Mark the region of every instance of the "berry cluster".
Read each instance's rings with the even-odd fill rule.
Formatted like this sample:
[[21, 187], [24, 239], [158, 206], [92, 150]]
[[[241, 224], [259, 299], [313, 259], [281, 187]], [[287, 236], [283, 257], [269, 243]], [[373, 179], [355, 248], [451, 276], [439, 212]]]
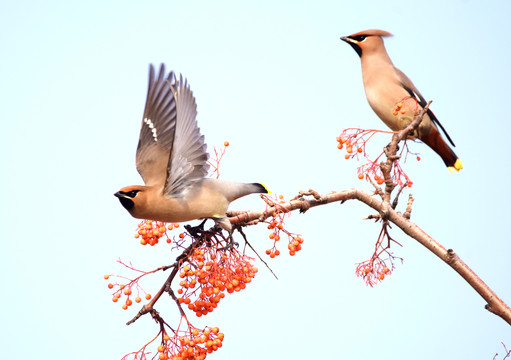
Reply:
[[[182, 287], [177, 291], [180, 296], [179, 303], [188, 305], [188, 308], [193, 311], [199, 317], [213, 311], [217, 306], [221, 299], [225, 297], [225, 290], [228, 293], [238, 292], [246, 287], [246, 284], [250, 283], [259, 270], [250, 263], [252, 259], [238, 252], [237, 250], [227, 251], [220, 254], [216, 248], [208, 247], [203, 247], [195, 249], [189, 258], [189, 265], [183, 266], [180, 276], [183, 280], [178, 284]], [[190, 298], [198, 293], [194, 301]]]
[[[370, 138], [379, 132], [393, 134], [393, 132], [376, 130], [365, 130], [353, 128], [349, 128], [343, 130], [340, 136], [336, 137], [338, 149], [346, 149], [345, 159], [350, 159], [358, 156], [362, 153], [368, 161], [363, 165], [357, 168], [357, 175], [359, 179], [374, 180], [377, 185], [382, 185], [385, 181], [379, 162], [384, 152], [383, 152], [374, 160], [370, 160], [367, 155], [365, 147]], [[395, 160], [392, 174], [391, 174], [394, 185], [401, 187], [407, 186], [411, 187], [412, 183], [401, 167], [399, 160]], [[405, 142], [400, 156], [406, 155], [410, 152]], [[403, 109], [402, 103], [398, 103], [395, 108]], [[421, 161], [418, 155], [416, 160]]]
[[207, 355], [219, 349], [222, 345], [224, 334], [220, 332], [218, 327], [209, 328], [209, 326], [203, 330], [200, 330], [196, 328], [189, 327], [185, 334], [181, 336], [176, 335], [172, 339], [166, 334], [163, 336], [162, 343], [158, 348], [158, 360], [201, 360], [205, 359]]
[[[345, 159], [349, 159], [354, 157], [361, 153], [365, 153], [365, 145], [368, 139], [364, 139], [361, 135], [357, 140], [357, 136], [360, 134], [354, 133], [356, 134], [351, 134], [347, 137], [339, 136], [335, 139], [338, 143], [337, 148], [341, 150], [345, 147], [346, 150]], [[348, 128], [344, 131], [349, 130]]]
[[302, 249], [303, 238], [296, 234], [291, 233], [284, 228], [284, 221], [287, 210], [278, 205], [285, 203], [283, 195], [277, 195], [274, 200], [267, 196], [264, 198], [268, 205], [275, 207], [275, 211], [273, 212], [271, 221], [265, 221], [268, 225], [268, 229], [273, 231], [269, 234], [269, 238], [274, 241], [272, 248], [266, 250], [265, 252], [270, 258], [274, 258], [280, 255], [280, 252], [277, 248], [277, 244], [281, 239], [281, 232], [288, 236], [288, 246], [289, 254], [293, 256]]
[[357, 277], [362, 277], [366, 283], [368, 285], [372, 287], [378, 282], [384, 281], [385, 276], [391, 275], [391, 271], [384, 261], [378, 258], [377, 261], [372, 260], [368, 260], [359, 264], [356, 269], [356, 273]]
[[405, 112], [407, 111], [403, 108], [403, 104], [404, 103], [400, 102], [396, 104], [393, 110], [393, 115], [396, 116], [400, 113], [403, 114], [407, 113]]
[[[127, 297], [122, 306], [122, 309], [127, 310], [129, 306], [133, 304], [131, 297], [133, 294], [132, 288], [135, 286], [137, 294], [134, 300], [137, 304], [141, 302], [140, 291], [144, 292], [142, 288], [137, 284], [140, 277], [136, 279], [128, 282], [128, 284], [117, 284], [110, 283], [107, 285], [109, 289], [113, 289], [115, 287], [119, 288], [114, 292], [112, 299], [113, 303], [117, 303], [123, 294]], [[151, 295], [146, 292], [145, 297], [146, 301], [151, 299]], [[110, 278], [110, 275], [104, 275], [104, 279], [107, 280]]]
[[170, 231], [179, 227], [178, 223], [166, 225], [164, 222], [148, 220], [145, 220], [138, 224], [137, 231], [134, 238], [141, 238], [140, 243], [143, 245], [148, 245], [153, 246], [159, 243], [159, 239], [165, 236], [166, 238], [166, 242], [170, 244], [172, 241], [171, 237], [167, 234], [167, 230], [171, 230]]
[[413, 103], [413, 105], [409, 104], [407, 106], [410, 110], [413, 106], [414, 115], [416, 115], [419, 111], [420, 107], [418, 101], [415, 97], [409, 96], [407, 96], [397, 103], [395, 105], [393, 109], [393, 114], [394, 116], [398, 116], [400, 114], [404, 114], [408, 111], [405, 108], [404, 103], [408, 101], [414, 102]]

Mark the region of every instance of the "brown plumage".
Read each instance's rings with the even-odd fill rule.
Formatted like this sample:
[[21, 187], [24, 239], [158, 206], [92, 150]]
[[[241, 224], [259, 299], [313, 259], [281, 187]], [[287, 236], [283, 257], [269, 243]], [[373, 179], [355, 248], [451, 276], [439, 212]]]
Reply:
[[[364, 87], [367, 99], [371, 107], [381, 120], [390, 128], [395, 131], [401, 130], [413, 120], [414, 115], [424, 107], [427, 103], [425, 99], [406, 75], [394, 66], [384, 47], [383, 37], [393, 36], [389, 32], [374, 29], [363, 31], [340, 38], [351, 45], [360, 57]], [[458, 171], [463, 168], [462, 162], [442, 137], [437, 127], [441, 129], [452, 146], [455, 146], [451, 139], [432, 111], [428, 109], [415, 135], [437, 153], [451, 172], [454, 170]]]

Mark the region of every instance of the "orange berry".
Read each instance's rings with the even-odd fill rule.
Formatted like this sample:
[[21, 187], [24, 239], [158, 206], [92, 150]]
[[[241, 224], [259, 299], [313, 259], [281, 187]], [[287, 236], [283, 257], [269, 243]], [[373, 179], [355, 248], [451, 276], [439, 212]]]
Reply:
[[386, 275], [389, 271], [388, 267], [384, 267], [383, 272], [384, 270], [384, 272]]
[[349, 159], [350, 157], [347, 153], [345, 156], [345, 159]]
[[357, 151], [358, 153], [362, 153], [363, 151], [363, 149], [362, 148], [358, 148]]
[[338, 149], [342, 149], [343, 148], [343, 144], [342, 143], [338, 143], [337, 146]]
[[126, 301], [126, 305], [129, 306], [133, 305], [132, 304], [132, 300], [128, 299]]
[[368, 268], [367, 266], [364, 270], [364, 272], [366, 275], [369, 274], [370, 270], [369, 266]]
[[417, 161], [420, 161], [421, 160], [420, 156], [417, 156]]
[[395, 116], [399, 115], [398, 114], [398, 111], [394, 111], [393, 114]]
[[295, 251], [291, 251], [289, 252], [290, 256], [294, 256], [295, 255]]
[[270, 255], [271, 251], [271, 250], [268, 249], [264, 252], [268, 255]]
[[408, 187], [412, 187], [413, 183], [414, 182], [408, 181], [407, 184]]
[[118, 297], [114, 296], [112, 299], [113, 302], [117, 302], [118, 301]]
[[382, 280], [385, 278], [385, 275], [382, 273], [379, 274], [379, 279]]
[[127, 310], [128, 306], [125, 304], [123, 304], [122, 307], [123, 310]]
[[352, 147], [350, 146], [349, 145], [346, 149], [347, 154], [348, 153], [352, 153], [353, 151]]
[[278, 250], [275, 251], [275, 256], [276, 256], [280, 255], [280, 251]]
[[124, 291], [124, 294], [127, 295], [131, 295], [132, 293], [131, 289], [130, 288], [126, 288]]
[[164, 353], [165, 347], [162, 345], [160, 345], [158, 348], [158, 352], [162, 353], [163, 351]]
[[227, 141], [225, 141], [224, 144], [225, 147], [228, 147], [229, 146], [229, 142]]
[[270, 253], [270, 258], [275, 258], [275, 253], [271, 252], [273, 253]]
[[279, 235], [275, 235], [274, 239], [275, 241], [279, 241], [280, 240], [280, 236]]
[[158, 357], [159, 359], [160, 360], [164, 360], [168, 359], [167, 355], [162, 353], [160, 353]]
[[279, 197], [278, 195], [279, 199], [283, 199], [283, 195], [279, 195]]
[[109, 275], [104, 275], [104, 279], [107, 280], [105, 279], [109, 279]]
[[269, 238], [272, 239], [274, 239], [276, 234], [272, 232], [272, 233], [269, 234]]
[[135, 299], [135, 302], [140, 303], [141, 301], [141, 299], [138, 295]]
[[151, 299], [151, 295], [150, 294], [146, 294], [145, 296], [146, 300], [150, 300]]
[[174, 224], [174, 228], [178, 228], [179, 227], [179, 223], [174, 223], [173, 226]]
[[359, 179], [363, 179], [364, 177], [364, 175], [363, 174], [359, 174], [358, 177]]
[[110, 283], [108, 285], [109, 290], [110, 289], [112, 289], [114, 285]]
[[185, 234], [184, 233], [180, 233], [179, 236], [179, 238], [183, 239], [185, 236]]

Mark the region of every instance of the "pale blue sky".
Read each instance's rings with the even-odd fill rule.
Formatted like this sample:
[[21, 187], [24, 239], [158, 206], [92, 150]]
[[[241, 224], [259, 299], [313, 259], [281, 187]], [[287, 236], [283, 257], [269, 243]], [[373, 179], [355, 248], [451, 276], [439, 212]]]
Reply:
[[[312, 188], [323, 193], [357, 186], [370, 191], [370, 186], [356, 178], [356, 162], [344, 160], [334, 141], [342, 127], [384, 127], [369, 107], [364, 96], [358, 55], [338, 37], [369, 28], [381, 28], [396, 35], [385, 42], [391, 58], [412, 80], [426, 98], [434, 100], [432, 108], [453, 139], [465, 167], [459, 174], [449, 174], [439, 157], [423, 144], [412, 144], [413, 150], [421, 153], [422, 161], [407, 163], [415, 202], [411, 219], [448, 248], [453, 248], [507, 303], [511, 303], [509, 272], [510, 236], [506, 223], [511, 195], [509, 191], [509, 127], [507, 103], [511, 95], [509, 1], [450, 1], [419, 3], [404, 1], [278, 1], [241, 2], [231, 1], [87, 1], [24, 1], [0, 3], [0, 116], [3, 132], [0, 148], [1, 223], [0, 270], [2, 286], [0, 340], [3, 358], [36, 357], [40, 359], [117, 359], [138, 348], [157, 333], [156, 324], [147, 317], [128, 327], [123, 324], [139, 310], [135, 306], [126, 311], [111, 302], [103, 273], [125, 273], [114, 261], [119, 257], [147, 270], [174, 261], [166, 246], [143, 248], [132, 237], [138, 221], [130, 217], [112, 194], [123, 186], [142, 183], [133, 163], [146, 92], [148, 63], [163, 63], [187, 77], [197, 99], [199, 124], [211, 148], [229, 139], [231, 146], [222, 163], [222, 176], [229, 180], [262, 182], [290, 199], [300, 190]], [[511, 348], [511, 327], [484, 309], [484, 302], [457, 274], [415, 242], [394, 229], [393, 236], [405, 246], [394, 250], [406, 260], [389, 279], [371, 290], [354, 274], [355, 264], [369, 257], [381, 225], [360, 220], [373, 212], [356, 202], [321, 207], [289, 218], [288, 229], [304, 235], [304, 249], [292, 259], [286, 255], [272, 262], [278, 282], [263, 268], [244, 292], [229, 296], [214, 312], [195, 323], [220, 327], [226, 335], [223, 347], [211, 359], [489, 359], [502, 350], [501, 340]], [[247, 229], [249, 240], [262, 252], [270, 246], [264, 227]], [[233, 209], [259, 209], [265, 205], [255, 195], [233, 203]], [[157, 307], [170, 323], [179, 317], [173, 303], [162, 298]], [[148, 283], [146, 289], [155, 294], [158, 283]]]

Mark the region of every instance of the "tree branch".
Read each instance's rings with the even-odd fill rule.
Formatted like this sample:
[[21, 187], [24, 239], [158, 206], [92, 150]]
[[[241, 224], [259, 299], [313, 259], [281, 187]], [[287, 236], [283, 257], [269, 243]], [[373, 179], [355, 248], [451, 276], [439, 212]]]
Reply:
[[[391, 199], [391, 194], [395, 187], [391, 175], [392, 167], [397, 159], [398, 143], [413, 135], [419, 126], [431, 102], [431, 100], [415, 117], [411, 123], [400, 131], [394, 134], [391, 143], [385, 148], [386, 162], [381, 162], [380, 167], [385, 177], [385, 191], [375, 191], [382, 199], [381, 201], [364, 191], [356, 189], [337, 191], [324, 195], [320, 195], [312, 190], [300, 193], [299, 197], [276, 207], [269, 204], [265, 210], [258, 211], [240, 212], [229, 218], [230, 224], [243, 226], [249, 223], [256, 223], [273, 216], [274, 212], [278, 210], [289, 212], [298, 210], [302, 213], [314, 207], [340, 201], [355, 200], [361, 201], [379, 213], [381, 219], [392, 222], [408, 235], [416, 240], [442, 260], [462, 276], [475, 291], [487, 302], [486, 309], [498, 316], [511, 325], [511, 309], [487, 286], [485, 282], [476, 275], [458, 256], [452, 249], [447, 249], [421, 229], [413, 222], [409, 220], [413, 199], [410, 195], [405, 214], [396, 211], [390, 203]], [[308, 195], [313, 195], [315, 198], [304, 199]]]

